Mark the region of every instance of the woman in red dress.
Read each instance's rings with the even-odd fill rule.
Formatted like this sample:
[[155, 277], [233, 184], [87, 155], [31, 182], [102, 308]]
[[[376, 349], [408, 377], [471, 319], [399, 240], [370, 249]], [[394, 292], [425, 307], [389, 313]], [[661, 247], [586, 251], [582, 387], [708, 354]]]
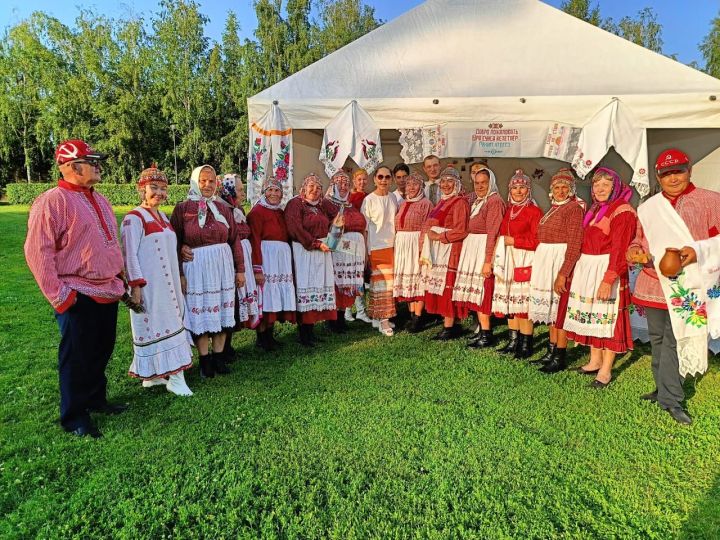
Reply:
[[483, 165], [472, 164], [471, 171], [475, 196], [471, 205], [469, 223], [469, 233], [463, 242], [459, 265], [458, 274], [453, 293], [453, 299], [466, 309], [473, 311], [477, 314], [479, 325], [476, 335], [467, 345], [472, 348], [483, 348], [492, 346], [495, 342], [491, 328], [492, 300], [494, 288], [494, 276], [492, 270], [493, 257], [501, 223], [505, 212], [505, 203], [499, 194], [494, 173]]
[[421, 237], [421, 262], [424, 266], [425, 308], [428, 313], [441, 315], [444, 319], [443, 330], [433, 338], [441, 341], [454, 339], [460, 336], [460, 328], [454, 324], [467, 315], [467, 309], [452, 301], [453, 290], [463, 241], [468, 234], [468, 223], [470, 211], [469, 204], [461, 192], [461, 180], [458, 171], [448, 166], [441, 174], [439, 184], [441, 199], [430, 213], [423, 226]]
[[296, 303], [291, 251], [288, 243], [289, 238], [283, 210], [281, 204], [283, 192], [281, 183], [276, 179], [271, 177], [266, 182], [259, 200], [247, 215], [247, 220], [251, 233], [253, 273], [260, 292], [259, 302], [262, 307], [262, 317], [256, 329], [258, 339], [256, 343], [266, 351], [274, 350], [280, 345], [273, 337], [274, 325], [277, 321], [295, 323]]
[[364, 294], [364, 273], [366, 254], [366, 245], [364, 235], [366, 228], [366, 219], [357, 209], [348, 202], [350, 187], [350, 177], [342, 170], [331, 177], [331, 185], [326, 196], [327, 208], [330, 217], [333, 221], [333, 225], [340, 227], [341, 235], [332, 257], [335, 276], [336, 307], [338, 311], [336, 322], [330, 322], [331, 329], [339, 334], [346, 331], [344, 312], [354, 304], [355, 300]]
[[418, 172], [414, 172], [406, 178], [405, 191], [405, 198], [401, 204], [395, 219], [395, 240], [393, 294], [396, 302], [408, 302], [411, 315], [411, 319], [408, 329], [409, 333], [416, 333], [422, 330], [422, 315], [424, 307], [424, 293], [421, 270], [419, 261], [420, 237], [422, 227], [432, 209], [432, 204], [424, 192], [424, 177]]
[[[633, 345], [628, 307], [630, 303], [628, 268], [625, 254], [635, 234], [637, 219], [635, 211], [628, 202], [632, 195], [631, 189], [623, 183], [616, 171], [606, 168], [598, 168], [594, 174], [592, 181], [593, 204], [583, 220], [584, 234], [580, 258], [576, 264], [571, 285], [561, 301], [558, 311], [558, 326], [566, 330], [569, 338], [580, 344], [590, 346], [590, 361], [578, 369], [580, 373], [597, 376], [590, 386], [596, 388], [606, 388], [611, 381], [613, 364], [616, 356], [632, 349]], [[564, 321], [560, 321], [563, 305], [567, 305]]]
[[336, 320], [335, 280], [331, 252], [325, 241], [330, 227], [330, 203], [322, 197], [322, 185], [318, 176], [312, 173], [305, 177], [299, 194], [288, 202], [285, 209], [285, 217], [292, 245], [298, 319], [299, 341], [304, 346], [312, 348], [317, 340], [314, 335], [314, 324], [319, 321]]
[[492, 309], [495, 313], [503, 314], [508, 317], [509, 343], [499, 351], [512, 355], [517, 359], [529, 358], [533, 353], [533, 323], [528, 318], [530, 295], [530, 276], [537, 244], [537, 229], [543, 213], [533, 201], [531, 191], [531, 179], [519, 168], [510, 180], [508, 201], [510, 205], [505, 213], [500, 229], [501, 238], [497, 244], [496, 250], [495, 273], [496, 277]]

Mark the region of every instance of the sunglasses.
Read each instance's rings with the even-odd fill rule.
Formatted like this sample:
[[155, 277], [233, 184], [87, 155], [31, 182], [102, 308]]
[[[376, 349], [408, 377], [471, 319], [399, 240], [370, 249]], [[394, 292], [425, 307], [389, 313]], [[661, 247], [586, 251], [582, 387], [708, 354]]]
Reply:
[[393, 177], [390, 175], [376, 175], [376, 179], [383, 180], [389, 180]]
[[86, 160], [77, 160], [73, 161], [73, 163], [82, 164], [87, 164], [95, 168], [100, 168], [102, 167], [102, 163], [98, 160], [90, 159]]

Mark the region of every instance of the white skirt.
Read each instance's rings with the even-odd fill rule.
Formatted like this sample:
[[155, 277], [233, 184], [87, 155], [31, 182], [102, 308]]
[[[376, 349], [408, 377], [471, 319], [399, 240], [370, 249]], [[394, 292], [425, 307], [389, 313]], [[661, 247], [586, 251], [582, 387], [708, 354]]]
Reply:
[[266, 240], [261, 240], [262, 268], [266, 283], [260, 288], [260, 303], [264, 312], [296, 312], [296, 302], [292, 266], [292, 257], [290, 247], [286, 242]]
[[259, 322], [263, 308], [259, 304], [259, 291], [255, 280], [252, 263], [252, 248], [249, 240], [244, 238], [241, 242], [245, 264], [245, 285], [237, 289], [238, 313], [238, 322], [250, 321], [250, 325], [253, 329]]
[[[423, 246], [421, 254], [421, 258], [422, 266], [421, 270], [423, 287], [424, 291], [431, 294], [440, 295], [444, 294], [452, 246], [452, 243], [443, 243], [439, 241], [430, 241], [427, 234], [423, 240]], [[451, 229], [435, 226], [429, 229], [441, 234]]]
[[192, 249], [194, 257], [191, 262], [183, 262], [183, 269], [187, 282], [185, 322], [187, 329], [195, 335], [202, 335], [208, 333], [219, 333], [225, 328], [231, 328], [235, 326], [234, 312], [235, 304], [235, 274], [234, 263], [231, 249], [228, 244], [222, 243]]
[[554, 324], [556, 320], [560, 295], [554, 292], [554, 282], [564, 262], [567, 245], [563, 243], [553, 244], [540, 243], [536, 249], [530, 283], [530, 301], [528, 318], [537, 323], [542, 323], [550, 325]]
[[502, 243], [505, 255], [501, 265], [502, 271], [496, 274], [495, 285], [492, 304], [492, 311], [496, 313], [502, 313], [506, 315], [519, 314], [525, 314], [529, 312], [530, 281], [517, 283], [513, 279], [515, 267], [525, 267], [533, 265], [534, 255], [533, 251], [517, 249], [512, 246], [506, 246]]
[[422, 285], [421, 274], [421, 270], [419, 260], [420, 255], [419, 250], [420, 231], [398, 231], [395, 238], [393, 296], [394, 298], [418, 298], [424, 296], [424, 289]]
[[295, 266], [297, 312], [336, 310], [335, 298], [334, 273], [331, 254], [318, 250], [306, 250], [300, 243], [292, 242], [292, 249]]
[[564, 324], [564, 330], [585, 336], [603, 338], [609, 338], [613, 337], [619, 310], [620, 295], [618, 294], [619, 280], [615, 280], [611, 290], [610, 298], [606, 301], [598, 300], [596, 294], [609, 265], [609, 254], [593, 255], [582, 254], [575, 268], [569, 295], [567, 312]]
[[485, 259], [485, 253], [487, 241], [487, 234], [470, 234], [464, 239], [459, 261], [456, 280], [453, 291], [452, 300], [456, 302], [465, 302], [481, 306], [484, 293], [484, 277], [482, 274], [482, 269]]

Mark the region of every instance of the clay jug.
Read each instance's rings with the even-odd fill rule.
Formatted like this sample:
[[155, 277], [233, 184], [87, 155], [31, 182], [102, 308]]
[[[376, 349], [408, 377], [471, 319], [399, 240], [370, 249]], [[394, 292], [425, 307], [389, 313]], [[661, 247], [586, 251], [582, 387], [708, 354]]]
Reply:
[[666, 248], [666, 251], [659, 263], [659, 270], [664, 276], [669, 278], [674, 277], [681, 271], [681, 263], [680, 250], [675, 248]]

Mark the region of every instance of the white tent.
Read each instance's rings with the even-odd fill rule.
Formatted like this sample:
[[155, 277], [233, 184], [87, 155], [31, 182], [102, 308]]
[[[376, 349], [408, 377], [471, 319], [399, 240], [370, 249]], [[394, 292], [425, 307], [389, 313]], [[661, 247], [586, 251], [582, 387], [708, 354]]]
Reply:
[[[619, 101], [638, 127], [647, 132], [647, 160], [651, 167], [660, 151], [669, 145], [681, 148], [696, 162], [720, 145], [720, 80], [626, 41], [537, 0], [429, 0], [308, 67], [248, 99], [249, 119], [251, 123], [263, 116], [275, 102], [281, 108], [294, 132], [295, 179], [312, 170], [320, 171], [318, 156], [324, 128], [350, 101], [355, 99], [381, 129], [385, 162], [394, 163], [400, 160], [399, 129], [446, 123], [457, 126], [496, 123], [533, 126], [557, 123], [581, 128], [611, 103]], [[528, 170], [539, 168], [552, 172], [563, 164], [537, 155], [522, 155], [523, 159], [489, 159], [501, 179], [520, 163]], [[611, 151], [603, 162], [621, 168], [628, 178], [634, 172]]]

